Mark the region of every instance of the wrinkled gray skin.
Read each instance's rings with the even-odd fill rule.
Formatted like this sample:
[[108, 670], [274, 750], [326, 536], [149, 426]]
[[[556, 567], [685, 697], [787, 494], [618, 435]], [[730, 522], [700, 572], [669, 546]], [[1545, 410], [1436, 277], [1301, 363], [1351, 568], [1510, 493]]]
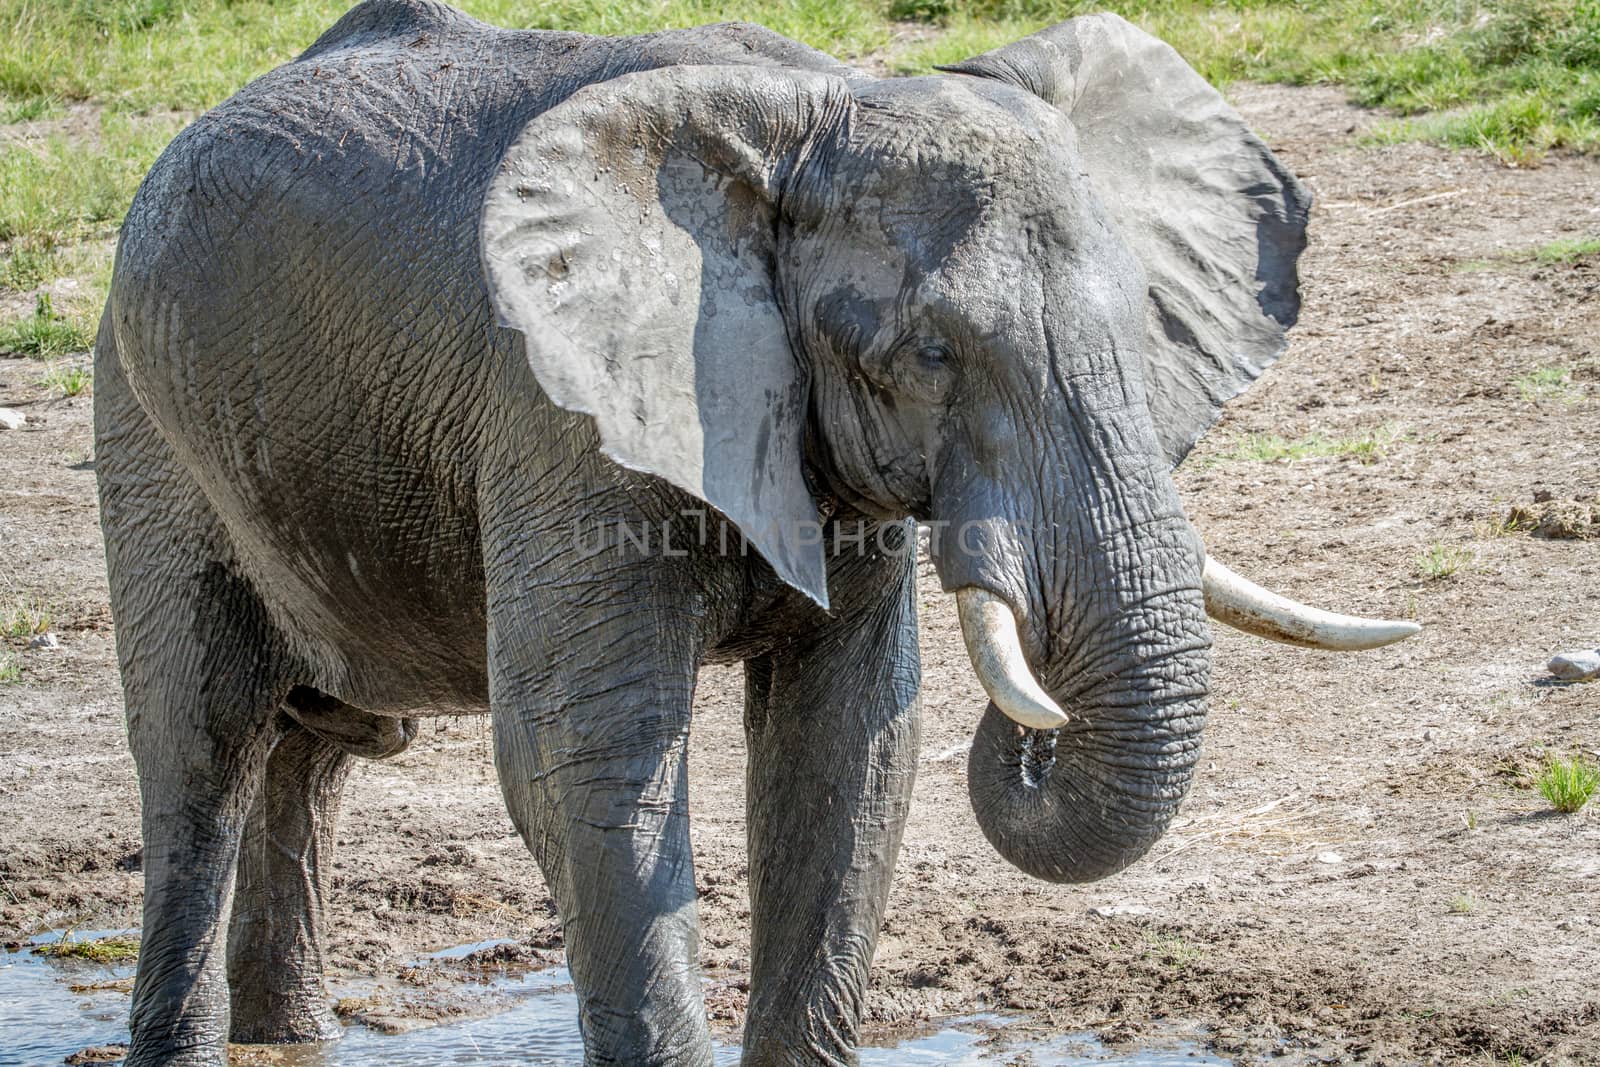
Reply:
[[[497, 31], [423, 0], [358, 6], [300, 59], [262, 78], [184, 131], [149, 174], [128, 215], [96, 356], [98, 469], [129, 731], [142, 789], [147, 895], [128, 1064], [221, 1064], [225, 1041], [310, 1041], [337, 1033], [321, 984], [323, 899], [340, 788], [353, 756], [380, 758], [404, 748], [421, 714], [489, 712], [507, 805], [559, 904], [590, 1063], [707, 1065], [711, 1047], [701, 999], [685, 769], [691, 696], [700, 663], [745, 662], [752, 948], [746, 1064], [847, 1064], [916, 768], [919, 671], [906, 517], [951, 525], [935, 556], [945, 588], [985, 587], [1012, 605], [1032, 667], [1072, 720], [1052, 735], [1019, 730], [989, 707], [972, 750], [976, 817], [1004, 856], [1043, 878], [1083, 881], [1122, 869], [1160, 836], [1191, 779], [1204, 718], [1209, 640], [1198, 587], [1202, 557], [1167, 472], [1227, 398], [1271, 360], [1292, 317], [1304, 194], [1175, 56], [1117, 20], [1077, 20], [946, 76], [879, 82], [757, 27], [727, 26], [625, 39]], [[599, 520], [676, 525], [672, 551], [587, 551]], [[864, 547], [794, 534], [795, 522], [868, 522]], [[1115, 170], [1147, 138], [1156, 171]], [[1136, 63], [1094, 38], [1158, 50]]]

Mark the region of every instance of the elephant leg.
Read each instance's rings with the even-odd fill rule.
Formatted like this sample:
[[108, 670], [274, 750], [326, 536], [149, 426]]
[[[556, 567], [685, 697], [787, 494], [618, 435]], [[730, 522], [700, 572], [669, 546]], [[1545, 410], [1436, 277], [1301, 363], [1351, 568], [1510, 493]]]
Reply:
[[518, 579], [490, 580], [490, 680], [496, 766], [511, 816], [539, 864], [561, 915], [588, 1065], [710, 1067], [712, 1056], [697, 959], [699, 934], [688, 820], [686, 762], [690, 711], [702, 624], [685, 609], [696, 597], [659, 573], [631, 583], [623, 576], [564, 584], [559, 590], [526, 590]]
[[96, 431], [101, 511], [130, 748], [136, 764], [142, 803], [144, 887], [142, 944], [130, 1011], [129, 1067], [224, 1064], [229, 1010], [224, 939], [240, 839], [277, 733], [272, 722], [286, 693], [286, 658], [254, 590], [224, 563], [232, 555], [205, 498], [177, 465], [164, 441], [135, 402], [104, 328], [97, 349]]
[[[868, 974], [908, 810], [919, 748], [920, 695], [913, 572], [910, 559], [860, 560], [842, 575], [830, 575], [837, 620], [797, 648], [747, 663], [748, 817], [752, 927], [751, 989], [745, 1031], [743, 1063], [748, 1067], [853, 1064]], [[859, 589], [855, 604], [842, 602]]]
[[341, 792], [352, 766], [353, 756], [284, 715], [279, 721], [285, 732], [268, 759], [263, 785], [256, 798], [243, 839], [228, 940], [227, 966], [231, 1005], [230, 1042], [262, 1044], [331, 1040], [342, 1033], [323, 985], [324, 953], [324, 900], [335, 840], [335, 825]]
[[129, 1017], [131, 1036], [128, 1067], [223, 1064], [230, 1023], [225, 939], [240, 843], [276, 734], [271, 720], [287, 686], [274, 686], [265, 637], [252, 595], [231, 579], [213, 575], [214, 581], [171, 583], [184, 592], [153, 612], [131, 611], [126, 597], [117, 616], [130, 742], [138, 773], [142, 804], [144, 891], [142, 943]]

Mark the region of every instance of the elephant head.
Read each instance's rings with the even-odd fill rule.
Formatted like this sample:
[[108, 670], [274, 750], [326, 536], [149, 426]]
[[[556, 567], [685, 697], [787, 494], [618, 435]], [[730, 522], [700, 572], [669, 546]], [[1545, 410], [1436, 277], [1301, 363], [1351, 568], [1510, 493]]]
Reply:
[[1301, 609], [1208, 564], [1169, 473], [1230, 398], [1277, 356], [1299, 309], [1295, 260], [1304, 246], [1308, 195], [1217, 94], [1170, 49], [1112, 15], [1074, 20], [930, 78], [876, 80], [756, 67], [677, 67], [633, 74], [587, 88], [531, 121], [510, 148], [486, 198], [481, 232], [485, 269], [502, 323], [522, 331], [532, 371], [555, 404], [593, 416], [605, 451], [622, 465], [658, 475], [722, 511], [786, 582], [827, 606], [826, 563], [816, 530], [819, 497], [884, 520], [912, 516], [931, 525], [938, 575], [956, 600], [974, 666], [991, 698], [972, 749], [968, 780], [977, 817], [996, 849], [1027, 872], [1060, 882], [1102, 877], [1136, 860], [1164, 831], [1189, 783], [1205, 718], [1210, 642], [1205, 610], [1254, 632], [1326, 647], [1364, 647], [1405, 636], [1410, 624], [1369, 624]]

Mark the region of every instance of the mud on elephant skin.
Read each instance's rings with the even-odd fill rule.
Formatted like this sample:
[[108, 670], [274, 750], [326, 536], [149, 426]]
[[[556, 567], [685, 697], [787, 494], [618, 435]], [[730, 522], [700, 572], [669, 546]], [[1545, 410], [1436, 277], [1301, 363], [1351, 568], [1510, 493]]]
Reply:
[[[701, 663], [742, 661], [746, 666], [752, 955], [745, 1063], [848, 1063], [916, 765], [919, 705], [911, 519], [944, 533], [934, 557], [990, 697], [970, 758], [973, 810], [1003, 856], [1045, 879], [1093, 879], [1133, 863], [1168, 825], [1191, 778], [1205, 714], [1210, 644], [1205, 612], [1287, 641], [1350, 648], [1397, 639], [1407, 628], [1328, 616], [1277, 599], [1205, 559], [1168, 474], [1224, 403], [1275, 358], [1296, 315], [1307, 196], [1221, 99], [1168, 48], [1111, 15], [1076, 19], [933, 77], [878, 81], [756, 26], [731, 25], [621, 39], [494, 29], [427, 0], [372, 0], [355, 8], [308, 51], [194, 122], [151, 169], [127, 217], [97, 348], [97, 465], [130, 742], [140, 775], [146, 874], [143, 953], [132, 1004], [130, 1065], [222, 1063], [226, 1040], [311, 1041], [335, 1034], [322, 988], [322, 901], [341, 786], [351, 761], [401, 750], [423, 714], [487, 712], [506, 801], [560, 908], [590, 1063], [708, 1064], [684, 771], [691, 695]], [[594, 547], [595, 524], [645, 535]]]

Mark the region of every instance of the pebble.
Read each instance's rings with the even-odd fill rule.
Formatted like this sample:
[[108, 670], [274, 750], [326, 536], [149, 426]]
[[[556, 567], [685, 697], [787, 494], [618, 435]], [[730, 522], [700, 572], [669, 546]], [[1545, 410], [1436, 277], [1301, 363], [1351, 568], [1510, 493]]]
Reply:
[[1588, 680], [1600, 677], [1600, 649], [1560, 654], [1552, 658], [1547, 665], [1550, 673], [1560, 679], [1570, 681]]
[[1089, 914], [1102, 918], [1141, 916], [1146, 916], [1153, 913], [1153, 909], [1147, 906], [1136, 904], [1111, 904], [1094, 906], [1089, 909]]
[[1343, 862], [1343, 857], [1337, 853], [1330, 851], [1326, 851], [1317, 854], [1316, 859], [1318, 862], [1326, 864], [1337, 864]]
[[13, 430], [21, 429], [25, 424], [27, 420], [24, 414], [13, 409], [5, 408], [0, 408], [0, 429]]
[[35, 635], [29, 642], [29, 649], [42, 649], [51, 650], [60, 648], [61, 642], [57, 634], [53, 632], [45, 632]]

